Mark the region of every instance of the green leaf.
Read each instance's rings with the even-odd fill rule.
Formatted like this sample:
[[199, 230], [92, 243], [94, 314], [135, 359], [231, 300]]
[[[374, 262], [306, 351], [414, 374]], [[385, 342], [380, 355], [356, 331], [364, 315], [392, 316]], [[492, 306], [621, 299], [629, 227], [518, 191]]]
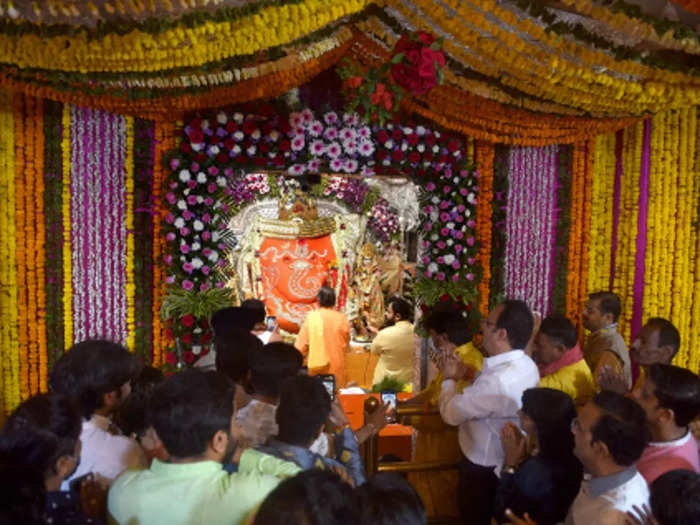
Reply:
[[395, 55], [394, 55], [390, 62], [393, 64], [397, 64], [399, 63], [404, 59], [405, 55], [404, 53], [399, 53]]

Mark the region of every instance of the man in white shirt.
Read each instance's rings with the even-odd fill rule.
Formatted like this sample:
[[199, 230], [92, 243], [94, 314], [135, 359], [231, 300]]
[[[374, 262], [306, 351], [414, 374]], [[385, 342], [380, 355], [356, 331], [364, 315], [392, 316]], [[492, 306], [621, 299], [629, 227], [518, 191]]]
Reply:
[[645, 479], [637, 471], [635, 463], [640, 457], [648, 441], [648, 435], [645, 412], [637, 403], [619, 394], [603, 390], [584, 406], [572, 423], [572, 430], [575, 440], [574, 452], [583, 465], [585, 474], [580, 490], [569, 511], [566, 521], [566, 525], [622, 525], [626, 523], [626, 513], [636, 507], [640, 508], [648, 503], [649, 493]]
[[500, 436], [501, 429], [508, 420], [517, 424], [522, 394], [527, 389], [537, 386], [539, 379], [538, 367], [523, 350], [532, 334], [534, 323], [533, 315], [523, 301], [508, 299], [491, 311], [486, 319], [482, 319], [483, 350], [486, 355], [482, 370], [472, 385], [464, 389], [461, 394], [456, 394], [456, 381], [466, 375], [466, 366], [457, 358], [448, 359], [443, 366], [443, 372], [446, 379], [442, 382], [439, 402], [441, 416], [446, 423], [459, 426], [459, 441], [461, 450], [465, 457], [460, 465], [460, 509], [465, 523], [490, 525], [493, 512], [493, 504], [503, 457]]
[[97, 474], [110, 482], [127, 468], [143, 468], [146, 464], [145, 455], [137, 442], [123, 435], [110, 419], [112, 415], [130, 393], [132, 380], [137, 376], [141, 366], [140, 361], [124, 347], [116, 343], [102, 340], [88, 340], [74, 345], [57, 361], [51, 374], [51, 389], [75, 400], [79, 405], [83, 418], [80, 440], [82, 444], [79, 464], [72, 476], [64, 480], [60, 490], [68, 490], [70, 481], [89, 473]]

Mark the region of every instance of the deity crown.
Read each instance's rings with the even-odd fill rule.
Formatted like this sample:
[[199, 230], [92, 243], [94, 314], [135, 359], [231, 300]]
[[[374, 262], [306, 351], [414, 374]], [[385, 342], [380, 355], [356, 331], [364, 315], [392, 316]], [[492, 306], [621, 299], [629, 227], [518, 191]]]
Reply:
[[313, 199], [310, 195], [303, 193], [299, 188], [294, 191], [287, 193], [281, 196], [279, 202], [278, 216], [279, 220], [291, 220], [297, 218], [305, 222], [318, 219], [318, 213], [316, 205]]

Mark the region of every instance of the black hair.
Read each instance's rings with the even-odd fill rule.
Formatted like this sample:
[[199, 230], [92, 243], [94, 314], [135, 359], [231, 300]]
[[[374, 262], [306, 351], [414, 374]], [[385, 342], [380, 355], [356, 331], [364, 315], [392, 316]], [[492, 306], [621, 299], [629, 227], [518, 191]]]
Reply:
[[233, 409], [234, 387], [229, 378], [218, 372], [203, 372], [191, 369], [166, 378], [153, 392], [149, 408], [149, 418], [165, 448], [171, 456], [182, 458], [198, 456], [206, 451], [207, 444], [218, 430], [229, 433]]
[[468, 343], [472, 340], [473, 335], [467, 320], [460, 311], [441, 309], [435, 309], [428, 314], [423, 323], [425, 329], [435, 331], [438, 335], [445, 334], [450, 342], [458, 346]]
[[214, 332], [215, 336], [229, 338], [231, 334], [241, 330], [250, 332], [254, 327], [260, 314], [255, 309], [238, 307], [226, 307], [215, 312], [211, 318], [211, 325]]
[[539, 333], [546, 335], [554, 344], [562, 344], [568, 349], [573, 348], [577, 343], [577, 332], [575, 327], [571, 321], [566, 317], [562, 315], [555, 314], [547, 317], [542, 320], [539, 330]]
[[413, 309], [410, 303], [404, 299], [400, 297], [394, 297], [389, 300], [389, 305], [391, 305], [393, 310], [394, 314], [398, 314], [401, 318], [401, 320], [406, 320], [411, 321], [413, 318]]
[[164, 380], [164, 374], [160, 370], [150, 366], [145, 366], [137, 378], [132, 383], [131, 393], [124, 403], [118, 408], [114, 416], [114, 421], [117, 426], [124, 434], [129, 435], [143, 436], [150, 425], [148, 421], [148, 405], [153, 392], [156, 386]]
[[654, 327], [658, 332], [658, 346], [660, 347], [668, 345], [672, 350], [671, 359], [673, 359], [677, 353], [680, 347], [680, 335], [676, 327], [671, 322], [666, 319], [658, 317], [655, 317], [648, 319], [646, 324]]
[[69, 396], [75, 399], [80, 406], [82, 415], [85, 419], [89, 419], [95, 411], [103, 406], [103, 395], [115, 391], [119, 392], [122, 385], [135, 378], [139, 373], [143, 363], [123, 346], [114, 342], [103, 340], [86, 340], [72, 346], [55, 364], [50, 376], [50, 383], [52, 390]]
[[280, 385], [284, 379], [298, 374], [303, 362], [303, 356], [294, 346], [283, 342], [275, 342], [265, 345], [261, 351], [255, 353], [251, 360], [251, 375], [250, 384], [254, 393], [275, 398], [279, 397]]
[[276, 413], [276, 420], [279, 430], [278, 437], [281, 442], [304, 447], [309, 446], [318, 435], [320, 427], [326, 420], [331, 409], [331, 400], [321, 380], [316, 376], [298, 375], [287, 379], [282, 384], [280, 390], [280, 401]]
[[21, 403], [10, 416], [0, 432], [0, 456], [11, 458], [13, 462], [27, 470], [41, 475], [42, 479], [56, 473], [55, 468], [57, 460], [63, 456], [74, 456], [82, 425], [79, 409], [71, 398], [57, 393], [38, 394]]
[[358, 523], [363, 523], [375, 525], [422, 525], [426, 523], [426, 511], [423, 503], [416, 491], [406, 479], [395, 473], [381, 472], [376, 474], [364, 484], [355, 490], [356, 505], [360, 512], [360, 519]]
[[318, 297], [319, 305], [322, 307], [331, 308], [335, 306], [336, 298], [335, 291], [331, 287], [324, 286], [319, 290]]
[[622, 395], [609, 391], [602, 391], [594, 396], [593, 402], [602, 412], [601, 416], [591, 428], [592, 442], [600, 441], [606, 445], [615, 463], [621, 466], [629, 466], [636, 462], [640, 457], [649, 440], [647, 425], [646, 414], [638, 403]]
[[596, 292], [588, 295], [589, 300], [594, 300], [599, 302], [599, 306], [598, 308], [602, 314], [612, 314], [613, 318], [613, 322], [617, 322], [621, 311], [621, 303], [618, 295], [612, 292], [605, 291]]
[[215, 359], [216, 370], [226, 375], [233, 381], [237, 383], [243, 383], [250, 369], [250, 362], [254, 355], [262, 350], [263, 344], [259, 339], [248, 331], [240, 330], [232, 330], [225, 335], [216, 335], [214, 341], [216, 354]]
[[667, 472], [660, 476], [650, 484], [650, 505], [652, 513], [660, 525], [686, 525], [700, 523], [700, 474], [690, 470], [677, 469]]
[[499, 315], [495, 325], [495, 329], [505, 329], [510, 346], [514, 349], [524, 349], [531, 337], [534, 325], [534, 318], [529, 308], [525, 302], [520, 300], [509, 299], [500, 304], [504, 307]]
[[653, 364], [648, 369], [648, 377], [655, 385], [654, 394], [661, 407], [673, 410], [675, 423], [679, 426], [687, 426], [700, 412], [700, 377], [688, 370], [677, 366], [662, 364]]
[[574, 445], [574, 437], [571, 431], [571, 423], [577, 414], [574, 402], [568, 394], [558, 390], [542, 387], [526, 389], [522, 395], [522, 411], [534, 421], [537, 431], [539, 446], [538, 456], [547, 461], [565, 463], [579, 463], [573, 453]]
[[353, 503], [353, 493], [351, 487], [332, 471], [311, 468], [281, 482], [266, 498], [261, 505], [254, 519], [254, 525], [285, 525], [289, 524], [310, 525], [355, 525], [359, 522], [356, 507]]
[[12, 458], [0, 457], [0, 525], [41, 525], [45, 524], [44, 518], [46, 495], [45, 483], [42, 475], [14, 462]]
[[266, 310], [264, 302], [258, 299], [245, 299], [241, 304], [241, 309], [249, 310], [255, 314], [254, 318], [256, 323], [265, 322]]

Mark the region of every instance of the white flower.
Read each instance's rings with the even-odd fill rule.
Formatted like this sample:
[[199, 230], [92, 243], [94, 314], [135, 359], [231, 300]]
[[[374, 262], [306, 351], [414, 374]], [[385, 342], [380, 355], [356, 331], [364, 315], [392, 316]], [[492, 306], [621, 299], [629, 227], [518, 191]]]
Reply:
[[226, 124], [226, 123], [228, 119], [225, 113], [221, 111], [217, 113], [217, 122], [220, 124]]
[[446, 243], [447, 246], [451, 246], [455, 243], [454, 242], [451, 238], [447, 240]]
[[440, 150], [439, 146], [437, 145], [435, 145], [432, 147], [433, 153], [438, 153]]
[[464, 212], [464, 216], [466, 217], [470, 217], [471, 213], [470, 209], [468, 208], [466, 208]]
[[209, 254], [208, 258], [211, 262], [215, 262], [218, 261], [219, 257], [219, 256], [218, 252], [214, 251], [213, 251]]
[[197, 152], [201, 150], [204, 146], [204, 144], [202, 143], [192, 143], [191, 146], [192, 150]]
[[449, 229], [453, 229], [455, 226], [454, 222], [448, 222], [446, 225], [447, 228]]
[[435, 222], [437, 221], [439, 217], [439, 213], [437, 211], [433, 211], [432, 213], [431, 211], [430, 218], [431, 222]]
[[202, 267], [203, 266], [203, 262], [200, 258], [196, 257], [192, 259], [191, 263], [193, 267], [193, 268], [198, 269]]
[[434, 131], [434, 134], [435, 138], [440, 138], [441, 134], [437, 131]]
[[431, 202], [434, 204], [438, 204], [440, 202], [440, 198], [436, 196], [435, 196], [431, 198]]
[[273, 129], [269, 134], [269, 138], [274, 142], [276, 142], [278, 139], [280, 135], [278, 131]]
[[401, 146], [401, 151], [406, 151], [408, 148], [408, 144], [405, 142], [403, 142]]
[[190, 171], [184, 169], [180, 171], [179, 175], [179, 179], [183, 182], [187, 182], [190, 180], [191, 176]]
[[216, 179], [217, 186], [224, 187], [226, 186], [226, 178], [222, 176], [218, 176]]
[[393, 147], [393, 141], [391, 140], [389, 140], [384, 143], [384, 147], [388, 149], [392, 149]]
[[436, 241], [440, 238], [439, 237], [437, 234], [433, 233], [430, 238], [431, 238], [432, 241]]
[[403, 130], [404, 134], [409, 135], [413, 133], [413, 129], [409, 127], [404, 127]]
[[184, 219], [181, 217], [177, 217], [174, 222], [174, 226], [179, 229], [183, 227], [184, 227], [185, 223]]
[[234, 121], [239, 124], [243, 121], [244, 117], [244, 116], [242, 113], [236, 112], [233, 116]]
[[191, 245], [190, 247], [191, 251], [198, 251], [201, 247], [200, 243], [198, 241], [194, 241]]
[[432, 262], [428, 265], [428, 271], [432, 272], [430, 273], [435, 273], [438, 271], [438, 267], [436, 263]]
[[241, 147], [237, 144], [236, 143], [232, 149], [233, 153], [236, 155], [240, 154], [241, 150]]
[[197, 220], [194, 221], [193, 226], [194, 230], [197, 231], [201, 231], [204, 229], [204, 225], [203, 222], [197, 219]]
[[416, 133], [418, 136], [422, 136], [425, 135], [426, 131], [426, 129], [422, 126], [417, 126], [416, 129]]
[[201, 184], [203, 184], [207, 182], [207, 177], [205, 173], [203, 172], [199, 172], [197, 175], [197, 182]]
[[187, 208], [187, 204], [185, 200], [181, 199], [177, 201], [177, 208], [180, 210], [186, 210]]
[[460, 179], [458, 178], [460, 177], [454, 177], [453, 179], [453, 183], [456, 184], [458, 184]]
[[218, 231], [215, 231], [211, 233], [211, 238], [212, 242], [216, 242], [220, 239], [220, 235]]
[[235, 141], [242, 141], [244, 137], [244, 133], [241, 131], [235, 131], [232, 136]]
[[258, 140], [260, 138], [261, 134], [260, 130], [256, 128], [251, 134], [251, 136], [254, 140]]
[[448, 254], [444, 256], [444, 262], [449, 265], [450, 265], [454, 262], [455, 258], [453, 254]]
[[198, 355], [200, 354], [202, 350], [202, 346], [200, 345], [192, 345], [191, 350], [194, 355]]
[[475, 205], [476, 203], [476, 197], [474, 193], [469, 193], [467, 197], [467, 200], [470, 204]]
[[418, 144], [416, 148], [418, 152], [423, 153], [425, 150], [425, 145], [421, 143], [419, 144]]

